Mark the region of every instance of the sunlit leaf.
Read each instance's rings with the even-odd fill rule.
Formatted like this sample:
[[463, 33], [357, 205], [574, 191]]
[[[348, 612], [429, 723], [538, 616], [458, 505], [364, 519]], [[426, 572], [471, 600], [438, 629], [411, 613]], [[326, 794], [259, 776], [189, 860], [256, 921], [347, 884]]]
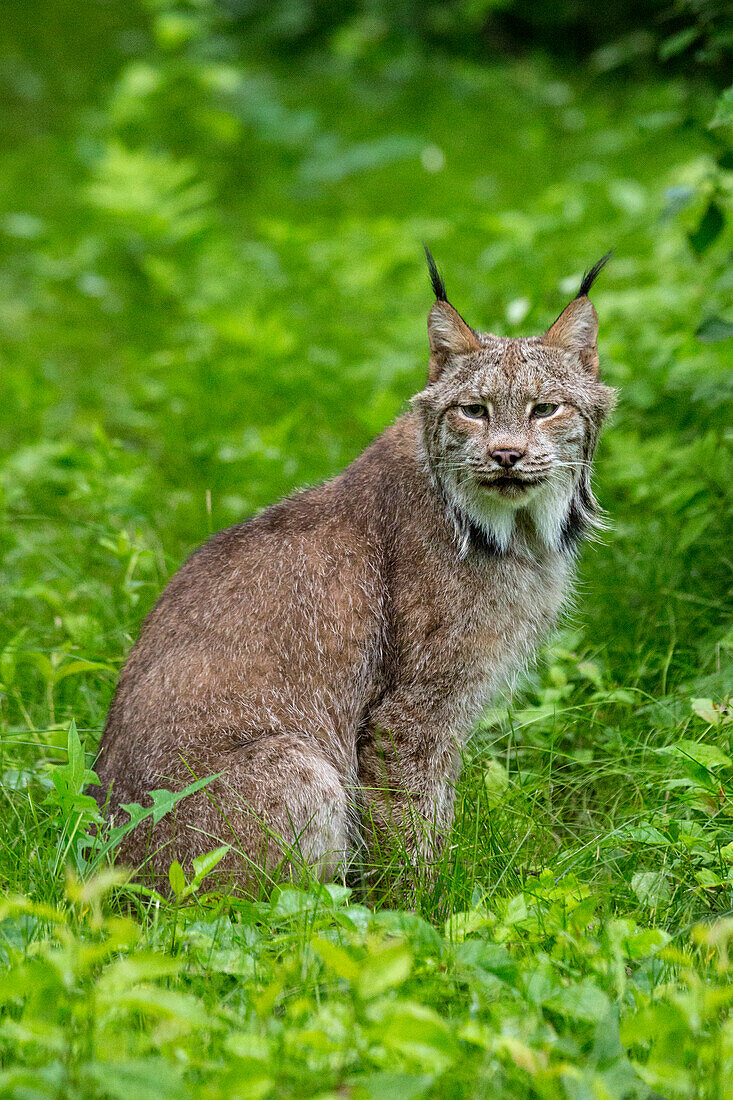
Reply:
[[334, 971], [338, 976], [352, 983], [356, 981], [360, 973], [360, 965], [346, 949], [337, 944], [318, 937], [313, 939], [312, 947], [330, 969]]
[[181, 864], [175, 860], [170, 864], [168, 876], [171, 888], [177, 897], [181, 897], [186, 889], [187, 883]]
[[660, 751], [692, 761], [707, 769], [713, 769], [733, 766], [733, 760], [725, 753], [715, 745], [706, 743], [687, 740], [683, 740], [674, 745], [667, 746]]
[[385, 1046], [402, 1054], [408, 1061], [429, 1071], [443, 1072], [453, 1063], [458, 1055], [458, 1046], [447, 1025], [436, 1012], [429, 1008], [413, 1002], [398, 1001], [390, 1004], [385, 1011], [385, 1025], [380, 1032], [380, 1037]]
[[367, 999], [380, 995], [388, 989], [403, 983], [412, 969], [413, 958], [411, 953], [402, 943], [389, 947], [383, 948], [371, 954], [361, 963], [356, 983], [356, 989], [360, 997]]
[[509, 786], [509, 777], [502, 763], [494, 758], [489, 758], [484, 765], [484, 785], [487, 805], [492, 809], [500, 804]]
[[633, 874], [631, 881], [631, 888], [642, 904], [652, 909], [657, 909], [665, 906], [671, 901], [671, 889], [666, 875], [661, 872], [643, 871]]

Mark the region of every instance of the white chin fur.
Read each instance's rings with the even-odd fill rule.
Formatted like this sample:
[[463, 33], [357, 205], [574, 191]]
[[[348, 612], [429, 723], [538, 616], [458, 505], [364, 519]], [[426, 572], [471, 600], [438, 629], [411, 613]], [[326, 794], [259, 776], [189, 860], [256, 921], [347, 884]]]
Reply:
[[541, 486], [536, 496], [529, 504], [529, 511], [538, 534], [548, 547], [559, 549], [562, 543], [563, 530], [570, 508], [575, 486], [571, 483]]
[[470, 493], [460, 492], [461, 506], [475, 524], [484, 530], [503, 553], [508, 549], [514, 534], [517, 517], [522, 510], [530, 516], [540, 539], [551, 549], [560, 549], [563, 529], [570, 506], [574, 489], [572, 484], [560, 484], [554, 483], [531, 488], [519, 498], [510, 499], [478, 489]]

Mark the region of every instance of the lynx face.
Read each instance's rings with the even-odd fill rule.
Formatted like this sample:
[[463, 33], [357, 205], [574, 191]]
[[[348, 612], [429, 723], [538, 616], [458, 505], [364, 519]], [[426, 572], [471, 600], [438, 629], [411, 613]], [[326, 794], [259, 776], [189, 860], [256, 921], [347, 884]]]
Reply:
[[473, 332], [444, 297], [437, 300], [429, 317], [431, 361], [429, 386], [414, 400], [423, 420], [425, 450], [431, 471], [445, 498], [460, 537], [465, 539], [471, 526], [479, 528], [496, 552], [506, 552], [516, 535], [536, 538], [552, 550], [571, 549], [584, 529], [598, 523], [596, 503], [590, 485], [591, 462], [602, 422], [613, 404], [613, 393], [598, 377], [596, 312], [585, 294], [574, 299], [543, 338], [511, 339]]

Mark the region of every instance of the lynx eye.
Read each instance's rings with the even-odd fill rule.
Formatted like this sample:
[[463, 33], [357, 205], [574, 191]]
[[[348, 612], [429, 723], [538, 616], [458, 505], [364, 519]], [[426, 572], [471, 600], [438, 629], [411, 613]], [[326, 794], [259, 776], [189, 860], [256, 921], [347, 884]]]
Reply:
[[532, 408], [531, 416], [535, 418], [543, 418], [548, 417], [555, 413], [560, 408], [559, 404], [547, 403], [538, 403]]
[[481, 404], [468, 404], [460, 406], [462, 414], [468, 418], [474, 419], [478, 419], [487, 417], [487, 410], [485, 406]]

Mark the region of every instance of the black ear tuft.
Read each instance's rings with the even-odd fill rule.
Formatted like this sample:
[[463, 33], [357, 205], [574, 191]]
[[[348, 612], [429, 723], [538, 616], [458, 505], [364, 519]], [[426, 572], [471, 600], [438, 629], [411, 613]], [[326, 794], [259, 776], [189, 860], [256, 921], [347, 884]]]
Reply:
[[448, 301], [447, 297], [445, 284], [438, 270], [437, 266], [430, 250], [427, 245], [423, 245], [428, 266], [432, 287], [437, 300], [442, 301]]
[[614, 250], [610, 250], [589, 269], [584, 275], [578, 292], [576, 298], [587, 296], [597, 276], [609, 260]]

